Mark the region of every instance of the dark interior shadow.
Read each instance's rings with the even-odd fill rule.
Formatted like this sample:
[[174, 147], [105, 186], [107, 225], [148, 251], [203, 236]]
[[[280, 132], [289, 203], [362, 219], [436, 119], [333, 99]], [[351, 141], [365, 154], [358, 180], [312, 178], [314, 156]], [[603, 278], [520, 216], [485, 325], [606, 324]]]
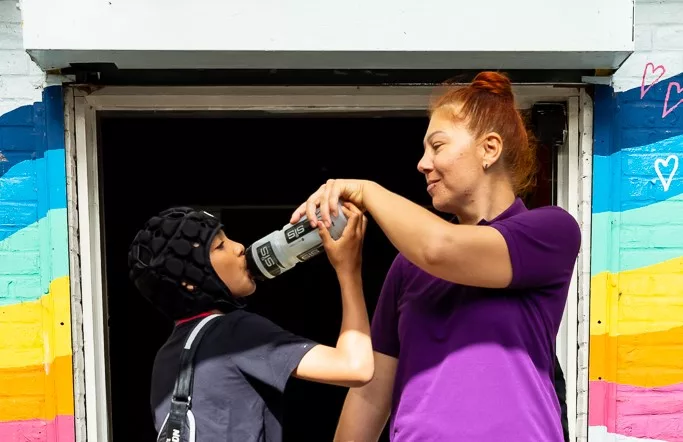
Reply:
[[[430, 205], [422, 176], [417, 172], [416, 165], [422, 154], [422, 141], [428, 122], [426, 117], [354, 118], [329, 117], [325, 118], [190, 118], [183, 116], [169, 119], [147, 114], [145, 118], [112, 115], [100, 119], [101, 176], [104, 223], [107, 308], [109, 319], [109, 353], [113, 433], [115, 440], [146, 441], [155, 438], [149, 401], [150, 372], [156, 352], [170, 333], [172, 325], [140, 296], [127, 278], [126, 257], [127, 248], [136, 231], [149, 216], [172, 205], [200, 206], [217, 208], [229, 237], [246, 245], [287, 223], [292, 210], [328, 178], [343, 177], [372, 179], [421, 205]], [[256, 294], [250, 297], [248, 309], [263, 315], [290, 331], [332, 346], [336, 342], [341, 321], [339, 290], [333, 271], [325, 256], [299, 265], [274, 280], [259, 284]], [[343, 388], [291, 379], [285, 394], [284, 441], [331, 440], [346, 392]], [[387, 270], [397, 252], [372, 220], [366, 235], [363, 271], [366, 302], [372, 315]]]

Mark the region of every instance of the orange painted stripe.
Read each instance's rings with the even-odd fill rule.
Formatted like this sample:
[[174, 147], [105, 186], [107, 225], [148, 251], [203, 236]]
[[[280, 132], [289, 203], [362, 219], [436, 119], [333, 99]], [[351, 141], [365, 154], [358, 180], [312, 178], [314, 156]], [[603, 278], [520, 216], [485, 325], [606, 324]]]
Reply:
[[53, 363], [47, 365], [0, 369], [0, 421], [14, 421], [34, 419], [53, 420], [58, 415], [74, 415], [73, 397], [72, 364], [71, 356], [63, 356], [55, 359]]
[[610, 336], [606, 334], [591, 336], [589, 350], [590, 354], [589, 369], [590, 380], [599, 380], [621, 384], [643, 387], [657, 387], [683, 383], [683, 327], [677, 327], [669, 330], [642, 334]]

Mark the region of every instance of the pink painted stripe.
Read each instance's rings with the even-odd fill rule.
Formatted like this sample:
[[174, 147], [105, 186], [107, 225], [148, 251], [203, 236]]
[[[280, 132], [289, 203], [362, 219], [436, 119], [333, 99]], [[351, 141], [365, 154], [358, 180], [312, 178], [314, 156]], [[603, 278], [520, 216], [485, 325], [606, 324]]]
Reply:
[[75, 438], [74, 421], [74, 416], [61, 415], [51, 421], [39, 420], [10, 421], [4, 422], [0, 422], [0, 441], [5, 442], [73, 442]]
[[606, 426], [608, 432], [632, 437], [656, 439], [671, 441], [683, 441], [683, 383], [662, 387], [639, 387], [610, 383], [602, 381], [591, 381], [589, 387], [589, 426]]
[[590, 381], [588, 394], [589, 398], [589, 426], [603, 426], [607, 427], [607, 431], [613, 433], [616, 425], [616, 398], [617, 384], [600, 381]]

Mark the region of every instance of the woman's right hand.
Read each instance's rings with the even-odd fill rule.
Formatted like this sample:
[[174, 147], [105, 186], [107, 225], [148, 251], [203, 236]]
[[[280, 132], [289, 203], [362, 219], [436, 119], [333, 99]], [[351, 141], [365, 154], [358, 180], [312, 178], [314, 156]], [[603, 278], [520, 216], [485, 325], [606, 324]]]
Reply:
[[345, 201], [342, 206], [342, 210], [348, 221], [339, 239], [335, 240], [331, 237], [329, 231], [321, 221], [318, 221], [318, 227], [320, 236], [327, 255], [330, 262], [338, 274], [359, 272], [361, 268], [362, 258], [362, 246], [367, 224], [367, 219], [359, 209], [353, 204]]

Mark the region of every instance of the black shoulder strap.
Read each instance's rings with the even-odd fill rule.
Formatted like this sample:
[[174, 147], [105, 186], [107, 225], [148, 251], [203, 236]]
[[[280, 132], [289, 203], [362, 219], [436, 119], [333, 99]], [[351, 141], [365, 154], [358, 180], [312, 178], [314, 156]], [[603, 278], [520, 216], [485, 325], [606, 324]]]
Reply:
[[[170, 441], [174, 435], [183, 435], [187, 413], [191, 406], [194, 370], [194, 357], [201, 341], [206, 332], [210, 329], [209, 322], [222, 314], [214, 314], [204, 318], [197, 324], [188, 337], [182, 351], [180, 359], [180, 366], [173, 393], [167, 425], [166, 438]], [[181, 437], [180, 440], [186, 440]]]

